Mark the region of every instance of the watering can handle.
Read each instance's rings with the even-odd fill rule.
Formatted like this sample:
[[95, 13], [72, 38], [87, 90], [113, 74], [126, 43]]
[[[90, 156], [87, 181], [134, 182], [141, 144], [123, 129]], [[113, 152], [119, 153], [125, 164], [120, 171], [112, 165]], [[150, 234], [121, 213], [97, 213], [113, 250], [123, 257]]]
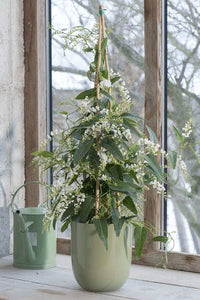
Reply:
[[11, 207], [13, 211], [13, 208], [14, 204], [16, 208], [18, 208], [16, 204], [15, 205], [14, 200], [18, 192], [24, 187], [25, 187], [30, 184], [40, 184], [48, 188], [49, 190], [50, 188], [50, 186], [43, 182], [39, 181], [29, 181], [31, 182], [27, 182], [22, 185], [16, 190], [12, 196], [12, 198], [11, 202], [9, 206], [11, 206]]

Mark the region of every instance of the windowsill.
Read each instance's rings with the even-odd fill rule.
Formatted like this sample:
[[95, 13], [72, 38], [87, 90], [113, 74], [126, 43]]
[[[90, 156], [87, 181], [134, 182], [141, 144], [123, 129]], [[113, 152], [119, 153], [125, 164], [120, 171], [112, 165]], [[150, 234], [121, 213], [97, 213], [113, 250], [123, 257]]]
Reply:
[[81, 289], [75, 280], [72, 272], [70, 256], [57, 254], [57, 267], [51, 269], [41, 270], [35, 270], [17, 269], [12, 266], [12, 255], [0, 259], [0, 298], [3, 298], [11, 300], [18, 300], [22, 298], [27, 299], [38, 299], [47, 300], [56, 299], [67, 299], [71, 300], [76, 299], [100, 299], [104, 300], [121, 299], [138, 299], [153, 300], [158, 299], [162, 300], [169, 299], [200, 299], [200, 274], [195, 273], [171, 270], [167, 270], [137, 265], [132, 265], [129, 278], [123, 287], [118, 291], [107, 293], [90, 293]]

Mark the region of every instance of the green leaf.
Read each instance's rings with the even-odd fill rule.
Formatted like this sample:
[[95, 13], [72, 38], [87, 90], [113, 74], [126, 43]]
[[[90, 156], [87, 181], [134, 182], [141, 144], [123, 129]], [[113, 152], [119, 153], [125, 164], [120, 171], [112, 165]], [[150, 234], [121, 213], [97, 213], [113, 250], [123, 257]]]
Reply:
[[168, 237], [164, 236], [157, 236], [153, 238], [152, 237], [152, 241], [157, 241], [165, 243], [168, 241]]
[[55, 231], [56, 228], [56, 224], [57, 220], [55, 216], [54, 215], [53, 223], [52, 221], [52, 226]]
[[123, 181], [126, 182], [133, 183], [133, 179], [132, 178], [129, 174], [125, 173], [124, 175], [123, 173]]
[[137, 126], [138, 128], [138, 124], [133, 120], [127, 118], [123, 118], [123, 121], [124, 127], [130, 129], [131, 133], [135, 134], [136, 136], [141, 137], [142, 135], [142, 133], [138, 130]]
[[84, 91], [77, 95], [75, 99], [79, 100], [81, 99], [85, 99], [85, 97], [89, 97], [90, 98], [96, 96], [96, 88], [94, 88]]
[[106, 249], [107, 251], [108, 249], [108, 229], [107, 220], [104, 218], [94, 218], [94, 220], [93, 221], [97, 232], [100, 238], [103, 242]]
[[74, 213], [74, 204], [73, 203], [69, 204], [69, 205], [63, 213], [61, 217], [61, 221], [65, 221], [67, 218], [71, 217]]
[[101, 67], [103, 65], [105, 57], [105, 51], [107, 44], [108, 39], [106, 38], [104, 38], [101, 44]]
[[130, 119], [137, 121], [139, 120], [143, 120], [144, 119], [137, 115], [134, 115], [130, 113], [124, 112], [126, 113], [122, 113], [120, 116], [120, 117]]
[[104, 38], [101, 44], [101, 51], [104, 51], [107, 45], [108, 40], [107, 36], [106, 38]]
[[137, 215], [137, 210], [135, 205], [131, 197], [130, 196], [126, 196], [123, 200], [123, 205], [127, 207], [130, 211]]
[[106, 69], [101, 72], [102, 76], [106, 79], [108, 79], [108, 70]]
[[62, 158], [63, 159], [66, 164], [68, 160], [68, 154], [64, 154]]
[[109, 163], [106, 167], [106, 169], [111, 177], [121, 180], [123, 179], [122, 169], [120, 165], [110, 164]]
[[152, 173], [160, 180], [165, 182], [165, 180], [164, 175], [160, 166], [156, 158], [156, 157], [151, 154], [149, 154], [144, 156], [150, 168], [149, 167], [150, 172], [152, 170], [153, 172]]
[[113, 84], [118, 81], [121, 77], [120, 76], [116, 76], [111, 79], [111, 84]]
[[114, 227], [116, 234], [116, 236], [119, 236], [123, 225], [125, 221], [125, 219], [121, 218], [119, 218], [119, 213], [117, 209], [113, 207], [111, 209], [111, 216]]
[[175, 135], [179, 142], [183, 143], [184, 142], [184, 138], [179, 130], [174, 126], [173, 127]]
[[100, 159], [95, 148], [93, 147], [92, 146], [88, 154], [89, 160], [92, 166], [95, 170], [97, 172], [98, 172], [100, 163]]
[[100, 143], [102, 147], [103, 147], [107, 150], [117, 159], [121, 161], [123, 161], [123, 157], [117, 145], [113, 139], [109, 138], [105, 138], [100, 142], [102, 143]]
[[169, 158], [172, 168], [175, 169], [177, 161], [177, 152], [173, 151], [168, 151]]
[[93, 143], [93, 139], [89, 140], [87, 140], [83, 142], [81, 141], [78, 146], [74, 154], [73, 160], [75, 165], [76, 165], [86, 156], [90, 149]]
[[158, 144], [158, 140], [156, 134], [155, 133], [149, 126], [145, 125], [148, 131], [150, 139], [153, 143]]
[[65, 115], [67, 116], [68, 114], [69, 113], [65, 111], [61, 111], [60, 114]]
[[119, 218], [119, 214], [118, 210], [114, 207], [112, 207], [111, 210], [111, 216], [113, 224], [115, 230], [116, 236], [119, 236], [123, 225], [124, 225], [125, 219], [121, 218]]
[[88, 221], [88, 217], [92, 208], [93, 208], [94, 204], [94, 197], [87, 196], [85, 200], [81, 206], [80, 212], [79, 215], [79, 222], [82, 223], [86, 223]]
[[49, 151], [35, 151], [37, 152], [32, 152], [31, 155], [34, 156], [51, 157], [53, 156], [53, 153]]
[[100, 89], [101, 93], [105, 96], [110, 100], [113, 100], [113, 97], [108, 93], [104, 90], [102, 89]]
[[139, 183], [138, 179], [136, 175], [138, 174], [132, 170], [130, 172], [130, 176], [134, 179], [137, 184], [139, 184]]
[[71, 221], [71, 219], [67, 219], [64, 223], [61, 228], [61, 232], [64, 232], [68, 227]]
[[97, 66], [98, 62], [98, 50], [96, 49], [95, 53], [94, 62], [95, 66]]
[[136, 191], [142, 190], [141, 189], [141, 188], [133, 183], [130, 183], [119, 180], [115, 180], [115, 184], [109, 184], [110, 189], [111, 189], [115, 191], [127, 193], [134, 193], [135, 195]]
[[135, 255], [136, 259], [139, 259], [141, 256], [143, 251], [145, 240], [146, 240], [147, 232], [146, 228], [138, 226], [135, 226], [134, 234], [135, 246]]
[[93, 48], [89, 47], [88, 47], [84, 49], [84, 52], [92, 52], [93, 50]]

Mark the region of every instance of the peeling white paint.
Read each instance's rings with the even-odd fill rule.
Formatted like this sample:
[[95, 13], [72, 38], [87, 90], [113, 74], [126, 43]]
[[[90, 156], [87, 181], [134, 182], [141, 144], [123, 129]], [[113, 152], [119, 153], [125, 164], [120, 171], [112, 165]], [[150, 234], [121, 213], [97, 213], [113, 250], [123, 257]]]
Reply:
[[[23, 184], [24, 180], [24, 118], [23, 114], [24, 108], [24, 61], [23, 38], [23, 0], [0, 0], [0, 84], [0, 217], [0, 256], [8, 254], [8, 244], [9, 234], [12, 230], [10, 229], [6, 232], [1, 225], [1, 222], [9, 224], [8, 216], [6, 208], [8, 206], [11, 200], [11, 195], [19, 185]], [[18, 196], [18, 204], [23, 206], [23, 197], [24, 191]], [[11, 250], [12, 248], [12, 241], [11, 243]]]

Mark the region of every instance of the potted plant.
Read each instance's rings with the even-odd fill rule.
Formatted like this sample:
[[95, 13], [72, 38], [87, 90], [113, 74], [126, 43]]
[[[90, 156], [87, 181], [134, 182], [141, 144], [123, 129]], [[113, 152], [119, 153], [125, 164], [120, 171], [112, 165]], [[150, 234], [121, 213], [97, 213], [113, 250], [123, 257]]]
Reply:
[[[62, 222], [61, 231], [65, 231], [71, 223], [72, 262], [74, 274], [80, 285], [87, 290], [96, 291], [108, 291], [117, 289], [124, 283], [128, 276], [132, 253], [132, 230], [134, 225], [135, 254], [137, 259], [141, 256], [148, 228], [152, 231], [155, 241], [167, 241], [167, 237], [159, 236], [155, 237], [155, 231], [143, 222], [141, 204], [144, 199], [144, 191], [151, 187], [157, 189], [158, 193], [164, 194], [163, 183], [166, 179], [156, 157], [163, 154], [175, 168], [176, 154], [167, 155], [161, 148], [153, 131], [147, 127], [151, 140], [144, 135], [144, 128], [142, 119], [130, 112], [132, 104], [129, 94], [119, 74], [110, 71], [108, 62], [107, 41], [104, 20], [104, 11], [100, 5], [99, 14], [98, 40], [93, 47], [85, 38], [84, 52], [94, 52], [94, 61], [89, 65], [88, 78], [94, 82], [94, 87], [79, 94], [76, 98], [80, 111], [80, 115], [73, 125], [66, 128], [51, 137], [57, 141], [57, 145], [52, 152], [41, 149], [33, 154], [35, 163], [44, 170], [53, 168], [54, 178], [49, 197], [50, 207], [45, 219], [45, 226], [53, 225], [54, 229], [59, 218]], [[78, 30], [78, 38], [84, 30], [79, 27], [70, 31], [66, 38], [70, 39], [70, 35]], [[69, 124], [70, 118], [67, 112], [62, 112], [66, 117], [67, 124]], [[89, 30], [88, 39], [91, 33]]]

